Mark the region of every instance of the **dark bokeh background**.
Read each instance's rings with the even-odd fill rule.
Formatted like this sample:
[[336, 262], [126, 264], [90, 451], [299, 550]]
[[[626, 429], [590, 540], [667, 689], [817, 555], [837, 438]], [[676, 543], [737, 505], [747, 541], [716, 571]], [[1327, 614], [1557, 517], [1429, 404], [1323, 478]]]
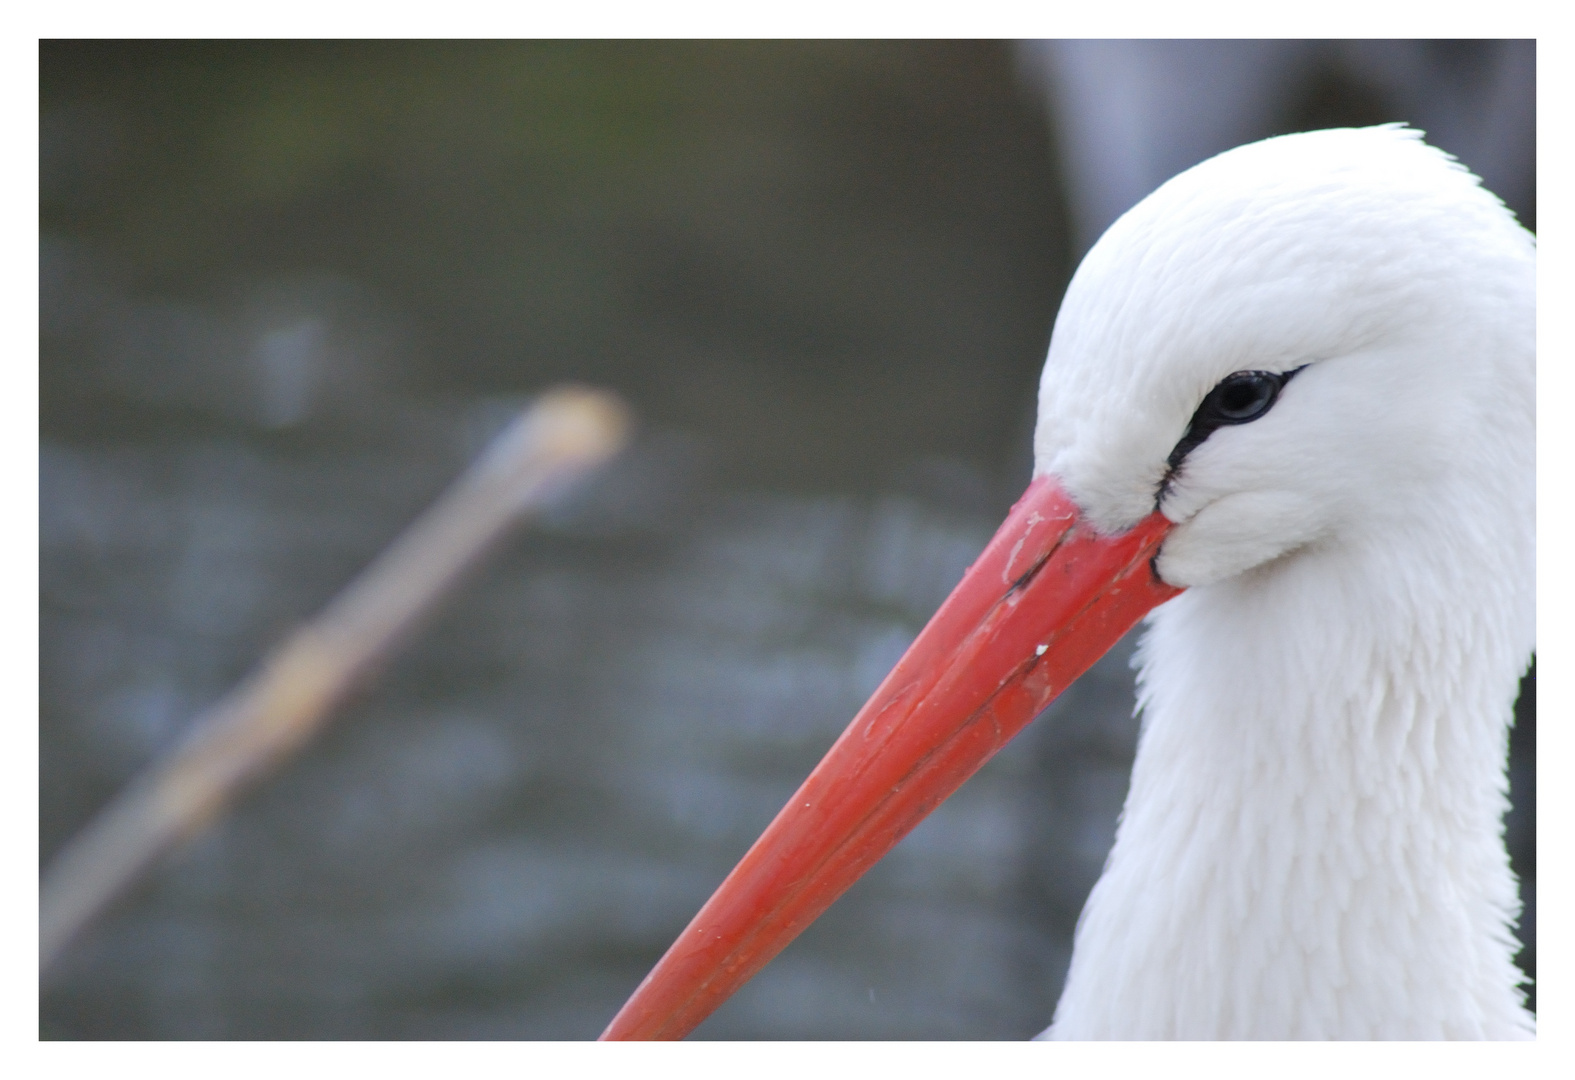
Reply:
[[[590, 490], [504, 550], [321, 740], [82, 939], [42, 989], [44, 1038], [590, 1038], [599, 1029], [863, 701], [983, 544], [1028, 477], [1034, 390], [1058, 299], [1078, 253], [1119, 209], [1195, 159], [1270, 132], [1405, 118], [1430, 129], [1534, 222], [1530, 167], [1529, 43], [546, 43], [89, 43], [44, 43], [41, 67], [41, 848], [46, 861], [126, 779], [387, 543], [529, 394], [566, 377], [619, 389], [642, 417], [637, 447]], [[699, 1032], [717, 1038], [992, 1038], [1029, 1036], [1049, 1022], [1079, 909], [1112, 837], [1136, 732], [1125, 645], [1105, 660]], [[1517, 731], [1511, 842], [1533, 898], [1532, 693]]]

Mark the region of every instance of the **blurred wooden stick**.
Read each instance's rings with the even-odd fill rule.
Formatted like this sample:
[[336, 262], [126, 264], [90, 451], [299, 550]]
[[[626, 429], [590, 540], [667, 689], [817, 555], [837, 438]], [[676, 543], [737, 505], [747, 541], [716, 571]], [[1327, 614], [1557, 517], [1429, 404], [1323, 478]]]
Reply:
[[187, 736], [168, 754], [145, 769], [58, 854], [42, 877], [40, 900], [40, 969], [42, 974], [76, 936], [162, 856], [209, 824], [239, 793], [306, 742], [340, 701], [454, 585], [460, 576], [513, 523], [613, 456], [626, 443], [631, 423], [625, 406], [612, 394], [564, 386], [541, 395], [444, 494], [311, 621], [297, 630], [235, 689], [200, 715]]

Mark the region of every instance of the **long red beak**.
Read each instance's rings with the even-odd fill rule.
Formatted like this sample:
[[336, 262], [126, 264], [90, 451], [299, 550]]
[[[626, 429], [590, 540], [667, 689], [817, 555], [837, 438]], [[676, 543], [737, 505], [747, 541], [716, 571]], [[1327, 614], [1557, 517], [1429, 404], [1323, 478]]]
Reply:
[[1149, 565], [1171, 524], [1157, 512], [1120, 537], [1101, 537], [1081, 521], [1078, 510], [1053, 477], [1034, 480], [983, 553], [825, 757], [651, 972], [600, 1037], [605, 1040], [678, 1039], [689, 1033], [768, 962], [1153, 608], [1180, 591], [1159, 581]]

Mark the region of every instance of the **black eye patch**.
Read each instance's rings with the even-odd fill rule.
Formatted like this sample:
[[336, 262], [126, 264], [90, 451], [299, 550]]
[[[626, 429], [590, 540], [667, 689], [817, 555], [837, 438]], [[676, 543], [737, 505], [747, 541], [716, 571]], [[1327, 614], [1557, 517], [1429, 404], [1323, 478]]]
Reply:
[[1220, 427], [1247, 423], [1258, 419], [1272, 409], [1283, 387], [1303, 366], [1281, 373], [1262, 371], [1241, 371], [1229, 375], [1212, 389], [1195, 412], [1183, 437], [1176, 445], [1167, 459], [1167, 470], [1156, 495], [1156, 508], [1163, 499], [1188, 454]]

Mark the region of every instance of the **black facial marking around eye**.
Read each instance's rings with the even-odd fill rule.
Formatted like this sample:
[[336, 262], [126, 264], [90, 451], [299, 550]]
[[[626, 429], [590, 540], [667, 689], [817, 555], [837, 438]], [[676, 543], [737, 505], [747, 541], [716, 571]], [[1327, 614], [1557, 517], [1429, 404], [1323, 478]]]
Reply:
[[1247, 423], [1259, 419], [1272, 408], [1285, 384], [1307, 365], [1281, 373], [1251, 370], [1236, 372], [1226, 377], [1209, 392], [1194, 414], [1184, 435], [1169, 455], [1165, 474], [1156, 494], [1156, 509], [1165, 496], [1188, 454], [1220, 427]]

